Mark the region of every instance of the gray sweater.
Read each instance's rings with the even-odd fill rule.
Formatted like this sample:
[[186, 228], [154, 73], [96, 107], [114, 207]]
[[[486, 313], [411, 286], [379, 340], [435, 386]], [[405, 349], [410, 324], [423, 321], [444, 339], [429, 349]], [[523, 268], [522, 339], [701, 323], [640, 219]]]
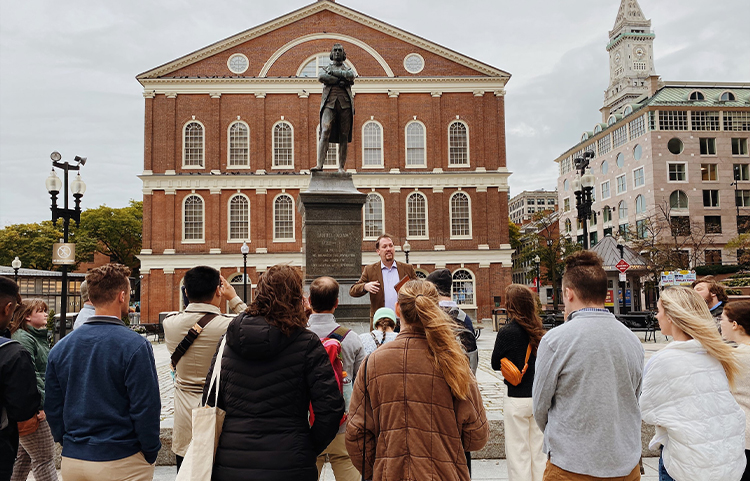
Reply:
[[609, 312], [595, 311], [575, 311], [564, 324], [551, 330], [543, 337], [538, 350], [533, 388], [533, 409], [536, 422], [544, 434], [544, 451], [549, 454], [551, 463], [570, 472], [597, 477], [615, 477], [628, 475], [638, 463], [641, 452], [641, 418], [638, 399], [640, 393], [644, 360], [644, 350], [638, 338]]

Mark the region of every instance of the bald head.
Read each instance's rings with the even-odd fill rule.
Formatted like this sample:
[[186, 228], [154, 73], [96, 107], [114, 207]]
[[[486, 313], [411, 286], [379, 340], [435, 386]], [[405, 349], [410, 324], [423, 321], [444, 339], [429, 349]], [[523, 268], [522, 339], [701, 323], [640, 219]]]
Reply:
[[310, 286], [310, 304], [314, 312], [319, 313], [328, 312], [332, 312], [338, 304], [339, 283], [331, 277], [323, 276], [314, 280]]

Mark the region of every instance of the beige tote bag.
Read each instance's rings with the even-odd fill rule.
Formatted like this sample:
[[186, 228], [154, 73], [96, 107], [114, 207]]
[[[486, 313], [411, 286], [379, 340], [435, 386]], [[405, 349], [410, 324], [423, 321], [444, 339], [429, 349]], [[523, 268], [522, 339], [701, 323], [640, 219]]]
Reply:
[[[210, 481], [215, 455], [225, 416], [225, 411], [215, 406], [218, 405], [218, 393], [220, 384], [221, 366], [226, 340], [226, 335], [220, 345], [210, 383], [208, 394], [215, 387], [215, 397], [214, 407], [204, 405], [192, 410], [192, 439], [185, 456], [179, 472], [175, 481]], [[209, 452], [213, 453], [210, 457], [205, 454]]]

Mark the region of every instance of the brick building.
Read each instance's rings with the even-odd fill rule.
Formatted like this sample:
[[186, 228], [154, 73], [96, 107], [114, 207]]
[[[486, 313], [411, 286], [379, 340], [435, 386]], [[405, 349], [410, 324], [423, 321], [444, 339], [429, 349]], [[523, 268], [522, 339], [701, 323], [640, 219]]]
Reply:
[[[180, 282], [187, 269], [202, 264], [213, 266], [235, 285], [243, 284], [241, 244], [248, 243], [248, 283], [256, 284], [259, 274], [276, 262], [303, 266], [302, 219], [297, 207], [299, 192], [309, 184], [309, 170], [315, 163], [322, 85], [317, 81], [318, 69], [327, 64], [332, 43], [342, 43], [347, 53], [346, 63], [358, 74], [354, 87], [356, 112], [347, 165], [357, 188], [368, 196], [363, 212], [363, 264], [375, 262], [374, 239], [383, 232], [390, 233], [399, 247], [407, 240], [411, 246], [410, 261], [422, 275], [446, 266], [455, 274], [454, 297], [478, 318], [488, 318], [511, 278], [511, 251], [508, 241], [508, 190], [505, 147], [504, 88], [510, 74], [331, 1], [319, 1], [138, 75], [145, 96], [145, 142], [143, 182], [144, 206], [143, 248], [141, 256], [143, 322], [155, 322], [159, 312], [181, 308]], [[335, 168], [335, 153], [332, 148], [326, 163]]]

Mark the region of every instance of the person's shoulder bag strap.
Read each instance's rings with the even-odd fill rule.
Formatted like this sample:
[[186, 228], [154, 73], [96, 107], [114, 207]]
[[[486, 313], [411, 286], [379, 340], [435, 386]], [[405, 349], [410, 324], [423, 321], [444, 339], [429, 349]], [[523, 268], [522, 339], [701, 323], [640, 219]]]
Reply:
[[521, 371], [521, 375], [523, 378], [523, 376], [527, 370], [528, 366], [528, 362], [531, 352], [531, 345], [529, 344], [527, 348], [526, 356], [525, 357], [524, 366], [522, 370]]
[[179, 361], [187, 351], [197, 338], [208, 323], [215, 318], [219, 316], [219, 314], [213, 313], [206, 313], [195, 325], [191, 327], [187, 334], [179, 344], [175, 350], [171, 357], [171, 367], [174, 372]]
[[345, 328], [339, 325], [327, 336], [326, 337], [335, 339], [342, 343], [347, 334], [350, 332], [350, 329]]

